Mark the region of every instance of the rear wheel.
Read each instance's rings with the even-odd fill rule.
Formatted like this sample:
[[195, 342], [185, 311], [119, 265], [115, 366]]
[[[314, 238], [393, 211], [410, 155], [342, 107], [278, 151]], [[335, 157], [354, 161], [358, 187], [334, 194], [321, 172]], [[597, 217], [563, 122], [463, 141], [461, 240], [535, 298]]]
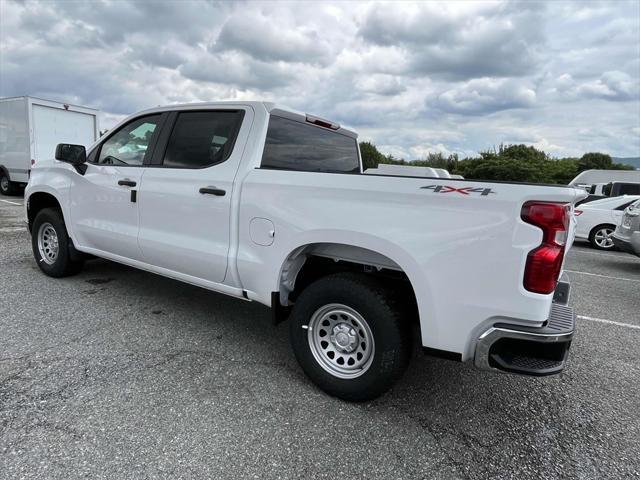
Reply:
[[13, 195], [17, 192], [17, 187], [14, 182], [10, 182], [8, 175], [4, 171], [0, 170], [0, 193], [4, 195]]
[[368, 276], [355, 274], [335, 274], [317, 280], [303, 291], [293, 307], [290, 324], [290, 336], [294, 352], [302, 368], [312, 381], [326, 392], [348, 401], [364, 401], [373, 399], [387, 391], [400, 377], [408, 365], [411, 349], [410, 335], [392, 293]]
[[36, 215], [32, 228], [32, 248], [35, 259], [40, 269], [47, 275], [53, 277], [63, 277], [78, 273], [83, 265], [83, 261], [79, 259], [73, 259], [71, 253], [73, 246], [68, 236], [65, 224], [60, 210], [53, 208], [45, 208]]
[[604, 225], [599, 225], [592, 229], [590, 233], [589, 240], [592, 245], [597, 249], [604, 250], [610, 250], [614, 248], [614, 245], [612, 237], [616, 227], [614, 225], [606, 224], [602, 224]]

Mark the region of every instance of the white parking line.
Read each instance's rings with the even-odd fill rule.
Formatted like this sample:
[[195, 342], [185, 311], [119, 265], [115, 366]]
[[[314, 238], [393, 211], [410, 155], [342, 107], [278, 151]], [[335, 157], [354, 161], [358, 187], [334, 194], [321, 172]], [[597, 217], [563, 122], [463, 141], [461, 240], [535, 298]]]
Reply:
[[627, 328], [640, 330], [640, 325], [629, 324], [610, 320], [591, 317], [587, 316], [577, 315], [577, 319], [591, 321], [601, 323], [610, 324]]
[[13, 202], [6, 200], [0, 199], [0, 201], [10, 204], [20, 206], [24, 205], [23, 204], [15, 202]]
[[591, 251], [584, 249], [577, 250], [573, 249], [569, 253], [583, 254], [583, 253], [600, 256], [604, 256], [621, 259], [622, 258], [626, 258], [625, 254], [618, 255], [606, 253], [602, 253], [594, 251]]
[[610, 279], [617, 280], [633, 282], [639, 282], [640, 284], [640, 279], [635, 279], [619, 277], [610, 276], [592, 273], [577, 271], [569, 270], [565, 269], [564, 271], [566, 272], [584, 275], [593, 276]]

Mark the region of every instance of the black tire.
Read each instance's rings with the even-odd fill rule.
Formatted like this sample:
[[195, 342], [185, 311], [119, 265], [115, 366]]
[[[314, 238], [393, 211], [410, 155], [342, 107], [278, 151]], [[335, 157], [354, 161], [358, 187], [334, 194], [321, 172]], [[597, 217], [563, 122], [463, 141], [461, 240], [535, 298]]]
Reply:
[[[68, 235], [61, 211], [55, 208], [45, 208], [38, 213], [35, 218], [33, 223], [31, 232], [32, 236], [32, 248], [35, 260], [40, 269], [47, 275], [53, 277], [63, 277], [73, 275], [79, 272], [82, 268], [83, 264], [83, 260], [79, 258], [73, 258], [72, 252], [74, 252], [73, 244]], [[57, 254], [50, 264], [51, 259], [48, 260], [44, 258], [40, 251], [38, 238], [39, 238], [41, 227], [46, 228], [50, 226], [56, 233], [58, 245]]]
[[[295, 355], [303, 370], [312, 381], [325, 392], [345, 400], [358, 402], [371, 400], [383, 394], [394, 385], [404, 372], [409, 362], [412, 350], [409, 326], [403, 317], [401, 307], [390, 291], [386, 289], [375, 279], [363, 274], [339, 273], [321, 278], [310, 285], [301, 293], [293, 308], [290, 320], [290, 338]], [[310, 339], [309, 323], [316, 312], [330, 304], [341, 304], [358, 313], [367, 323], [373, 338], [373, 354], [369, 365], [360, 376], [353, 378], [340, 378], [327, 370], [314, 356]]]
[[600, 231], [606, 230], [612, 233], [616, 230], [616, 226], [611, 224], [602, 224], [593, 228], [590, 233], [589, 238], [591, 245], [595, 248], [599, 250], [611, 250], [616, 249], [612, 242], [609, 246], [603, 246], [598, 243], [602, 243], [598, 236]]
[[17, 185], [13, 182], [10, 181], [8, 176], [4, 170], [0, 170], [0, 193], [6, 196], [15, 195], [18, 190]]

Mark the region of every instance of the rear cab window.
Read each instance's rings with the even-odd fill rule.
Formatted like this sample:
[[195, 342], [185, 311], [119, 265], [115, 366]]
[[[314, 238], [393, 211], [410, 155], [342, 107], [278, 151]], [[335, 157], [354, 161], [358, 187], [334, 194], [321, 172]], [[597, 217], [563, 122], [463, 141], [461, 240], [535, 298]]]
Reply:
[[261, 165], [262, 168], [312, 172], [339, 173], [360, 173], [360, 164], [357, 143], [357, 139], [330, 129], [277, 116], [272, 114], [270, 118]]

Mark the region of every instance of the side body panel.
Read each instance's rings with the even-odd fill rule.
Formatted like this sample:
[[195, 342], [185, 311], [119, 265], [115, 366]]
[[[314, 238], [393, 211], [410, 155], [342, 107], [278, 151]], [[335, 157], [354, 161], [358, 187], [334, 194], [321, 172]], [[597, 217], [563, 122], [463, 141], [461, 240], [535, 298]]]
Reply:
[[68, 232], [75, 245], [76, 239], [74, 232], [73, 224], [66, 219], [71, 219], [69, 208], [69, 190], [74, 176], [78, 175], [71, 165], [53, 160], [45, 160], [35, 169], [33, 169], [30, 180], [25, 190], [24, 197], [25, 221], [27, 221], [27, 212], [31, 195], [40, 192], [47, 193], [55, 197], [61, 207], [65, 219]]
[[[244, 180], [240, 217], [240, 239], [237, 263], [243, 285], [250, 297], [269, 305], [271, 292], [279, 290], [281, 270], [288, 256], [301, 246], [317, 243], [332, 243], [352, 245], [375, 251], [387, 257], [401, 267], [412, 283], [418, 302], [424, 346], [461, 353], [465, 359], [471, 355], [472, 341], [487, 324], [503, 319], [538, 326], [545, 321], [553, 296], [534, 294], [523, 289], [522, 282], [527, 253], [540, 244], [542, 230], [521, 221], [520, 216], [521, 205], [527, 200], [572, 202], [584, 195], [575, 189], [466, 182], [447, 183], [446, 179], [421, 179], [256, 169]], [[274, 224], [274, 242], [268, 246], [256, 244], [251, 237], [250, 224], [254, 218], [266, 218]], [[466, 193], [444, 189], [447, 185], [457, 188], [469, 187], [492, 190], [484, 196], [482, 192]], [[439, 185], [444, 187], [437, 192], [430, 187]]]
[[96, 115], [37, 103], [31, 100], [32, 134], [32, 157], [36, 162], [54, 157], [56, 145], [62, 143], [78, 144], [87, 147], [96, 140]]
[[29, 132], [28, 116], [27, 111], [27, 101], [26, 97], [21, 97], [0, 100], [0, 167], [6, 169], [10, 180], [16, 182], [28, 182], [28, 174], [31, 164]]
[[[190, 275], [208, 281], [222, 283], [226, 275], [231, 234], [231, 220], [233, 192], [236, 187], [235, 180], [251, 130], [254, 114], [252, 108], [238, 105], [238, 109], [244, 110], [244, 118], [231, 154], [223, 163], [204, 168], [168, 168], [160, 166], [145, 166], [138, 204], [140, 222], [139, 245], [145, 260], [151, 264]], [[199, 189], [208, 187], [223, 190], [224, 194], [219, 196], [199, 193]]]
[[135, 188], [141, 188], [143, 167], [102, 165], [87, 164], [87, 170], [84, 175], [76, 174], [71, 176], [69, 199], [70, 220], [77, 249], [85, 249], [89, 248], [112, 253], [129, 259], [142, 260], [142, 255], [138, 245], [139, 213], [137, 204], [131, 201], [131, 187], [117, 184], [120, 179], [136, 182]]

